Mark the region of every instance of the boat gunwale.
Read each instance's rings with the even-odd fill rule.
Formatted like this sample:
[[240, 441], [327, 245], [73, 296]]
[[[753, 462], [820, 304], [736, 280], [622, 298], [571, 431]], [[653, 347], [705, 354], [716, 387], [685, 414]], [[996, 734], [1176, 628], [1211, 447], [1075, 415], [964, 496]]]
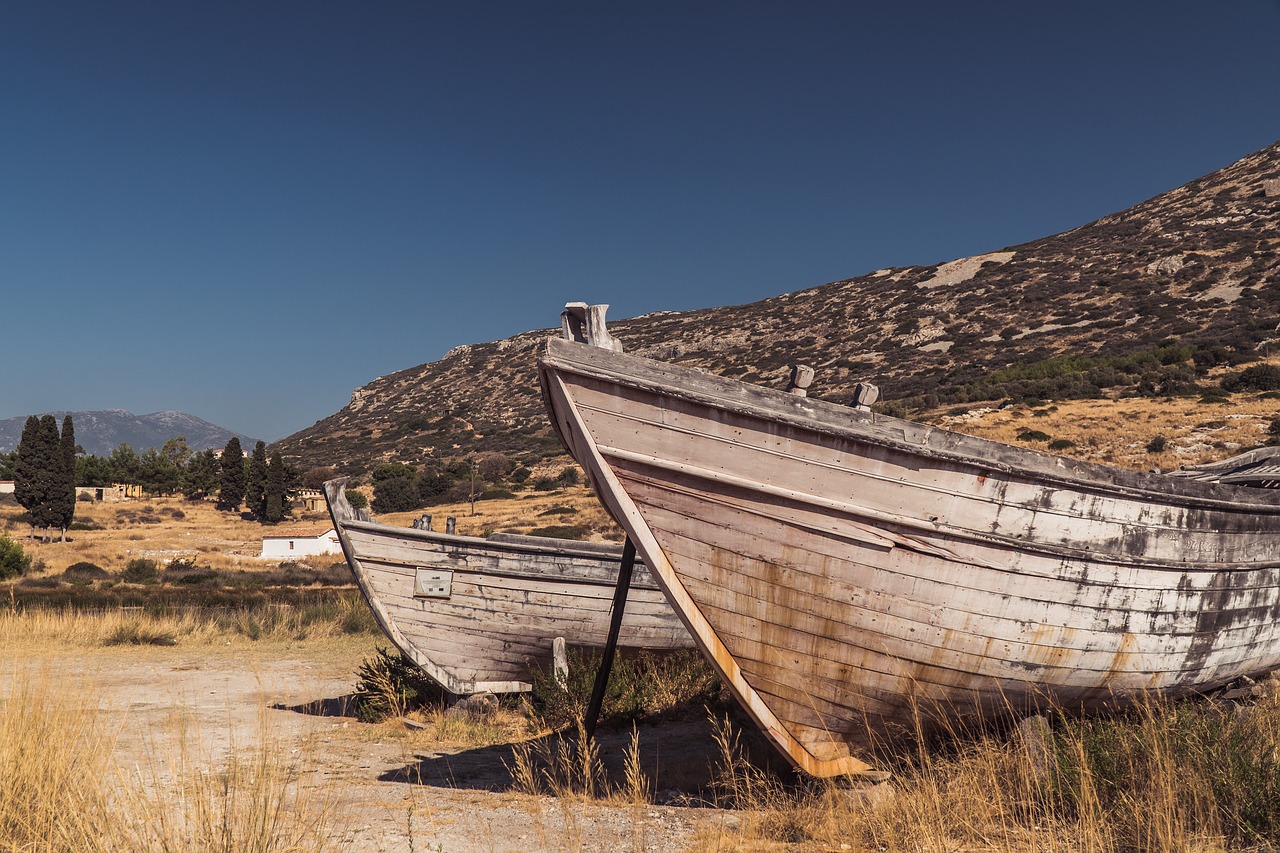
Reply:
[[[1119, 494], [1128, 497], [1196, 508], [1280, 515], [1280, 492], [1201, 481], [1186, 477], [1141, 472], [1047, 453], [825, 401], [806, 397], [628, 353], [621, 353], [549, 336], [538, 369], [563, 371], [711, 408], [736, 413], [759, 420], [877, 446], [920, 457], [939, 459], [972, 468], [994, 471], [1088, 493]], [[945, 441], [954, 446], [939, 446]]]

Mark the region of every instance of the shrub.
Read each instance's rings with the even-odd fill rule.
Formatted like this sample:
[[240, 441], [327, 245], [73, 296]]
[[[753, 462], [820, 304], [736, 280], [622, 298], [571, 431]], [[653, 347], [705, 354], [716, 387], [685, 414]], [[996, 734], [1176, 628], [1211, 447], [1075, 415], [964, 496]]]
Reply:
[[429, 704], [444, 704], [445, 691], [433, 682], [414, 664], [398, 652], [394, 653], [379, 646], [374, 656], [364, 659], [358, 669], [358, 680], [351, 700], [356, 718], [364, 722], [378, 722], [393, 717], [398, 717]]
[[1066, 439], [1055, 439], [1048, 444], [1048, 449], [1055, 452], [1066, 450], [1075, 446], [1075, 443]]
[[1149, 453], [1155, 454], [1164, 452], [1167, 448], [1167, 439], [1162, 435], [1155, 435], [1147, 444], [1145, 449]]
[[1051, 436], [1041, 431], [1028, 429], [1016, 435], [1019, 441], [1049, 441]]
[[90, 562], [81, 561], [73, 564], [65, 570], [64, 577], [70, 580], [90, 581], [107, 579], [111, 576], [106, 570]]
[[566, 466], [560, 473], [556, 479], [559, 484], [564, 485], [577, 485], [581, 480], [581, 476], [578, 468], [573, 466]]
[[591, 532], [590, 527], [583, 525], [553, 525], [532, 529], [528, 535], [550, 538], [577, 540], [587, 539]]
[[367, 508], [369, 504], [368, 500], [362, 492], [352, 489], [347, 489], [344, 494], [350, 505], [355, 509], [360, 509]]
[[217, 583], [217, 574], [210, 568], [198, 566], [193, 560], [182, 558], [175, 558], [168, 563], [164, 571], [164, 580], [170, 583], [193, 586], [198, 585], [211, 586]]
[[134, 558], [129, 561], [121, 576], [122, 580], [129, 583], [148, 584], [156, 582], [159, 573], [157, 565], [154, 560], [143, 558]]
[[22, 575], [31, 567], [32, 557], [25, 552], [21, 545], [10, 538], [7, 533], [0, 533], [0, 580]]
[[1241, 372], [1224, 377], [1220, 384], [1223, 389], [1229, 392], [1254, 391], [1265, 391], [1280, 390], [1280, 367], [1268, 364], [1259, 364], [1245, 369]]
[[488, 500], [511, 499], [515, 498], [514, 493], [504, 488], [497, 487], [484, 490], [478, 496], [478, 500]]

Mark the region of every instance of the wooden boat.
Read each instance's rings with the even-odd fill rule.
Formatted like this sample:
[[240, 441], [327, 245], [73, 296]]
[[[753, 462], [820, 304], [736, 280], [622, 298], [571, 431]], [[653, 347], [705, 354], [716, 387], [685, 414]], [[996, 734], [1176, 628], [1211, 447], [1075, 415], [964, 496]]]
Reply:
[[1073, 709], [1108, 707], [1146, 691], [1199, 691], [1280, 666], [1280, 495], [1270, 491], [1129, 471], [1076, 461], [736, 381], [615, 351], [599, 308], [576, 303], [566, 313], [565, 340], [551, 339], [538, 365], [545, 398], [558, 433], [589, 475], [603, 503], [625, 529], [704, 652], [753, 718], [799, 768], [818, 776], [865, 772], [866, 742], [906, 729], [943, 725], [955, 715], [1017, 713], [1051, 703]]
[[[622, 548], [609, 544], [498, 534], [484, 538], [397, 527], [359, 518], [344, 494], [345, 477], [325, 483], [325, 497], [347, 561], [380, 626], [399, 650], [452, 695], [530, 691], [530, 666], [550, 666], [555, 638], [563, 638], [568, 647], [604, 646]], [[645, 569], [637, 563], [618, 646], [656, 650], [693, 647], [692, 640]]]

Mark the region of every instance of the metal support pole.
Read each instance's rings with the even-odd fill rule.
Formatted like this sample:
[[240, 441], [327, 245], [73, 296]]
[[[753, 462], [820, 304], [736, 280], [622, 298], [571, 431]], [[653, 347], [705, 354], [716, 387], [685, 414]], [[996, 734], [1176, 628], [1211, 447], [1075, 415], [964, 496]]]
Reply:
[[613, 601], [610, 627], [584, 722], [585, 731], [588, 739], [593, 739], [601, 709], [615, 653], [626, 602], [633, 571], [636, 553], [635, 547], [628, 536], [624, 544], [623, 553]]

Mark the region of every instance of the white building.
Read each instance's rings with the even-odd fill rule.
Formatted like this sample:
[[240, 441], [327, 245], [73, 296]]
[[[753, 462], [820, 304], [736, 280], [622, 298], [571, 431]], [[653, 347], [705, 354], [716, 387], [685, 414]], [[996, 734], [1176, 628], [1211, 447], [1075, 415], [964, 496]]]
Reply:
[[328, 528], [297, 528], [279, 531], [263, 536], [261, 559], [278, 559], [282, 560], [310, 556], [341, 553], [341, 547], [336, 531], [332, 526]]

